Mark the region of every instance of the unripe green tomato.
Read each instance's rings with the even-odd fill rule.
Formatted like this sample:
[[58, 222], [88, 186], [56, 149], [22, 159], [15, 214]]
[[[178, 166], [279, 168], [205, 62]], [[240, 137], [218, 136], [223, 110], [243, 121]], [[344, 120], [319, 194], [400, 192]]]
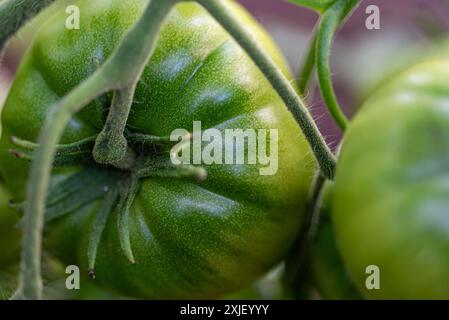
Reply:
[[320, 215], [316, 233], [311, 249], [310, 262], [310, 269], [312, 284], [319, 294], [320, 298], [328, 300], [360, 299], [360, 295], [355, 288], [343, 262], [336, 240], [331, 213], [331, 201], [333, 193], [334, 184], [328, 181], [323, 187], [321, 198]]
[[[436, 60], [417, 65], [403, 72], [380, 87], [369, 99], [349, 127], [343, 143], [336, 175], [332, 211], [336, 234], [345, 263], [358, 288], [366, 297], [376, 299], [449, 299], [449, 293], [449, 103], [449, 60]], [[379, 272], [374, 271], [368, 266], [376, 266]]]
[[[128, 123], [128, 130], [165, 137], [178, 127], [191, 131], [193, 121], [202, 121], [203, 129], [214, 127], [222, 132], [226, 129], [278, 129], [278, 169], [276, 174], [263, 176], [259, 172], [260, 165], [207, 165], [208, 177], [204, 182], [163, 178], [149, 178], [144, 180], [130, 210], [129, 219], [131, 246], [137, 263], [133, 266], [122, 252], [117, 227], [118, 213], [113, 212], [102, 236], [95, 265], [96, 281], [125, 295], [147, 298], [197, 298], [214, 297], [243, 288], [280, 261], [291, 246], [301, 225], [307, 195], [315, 166], [310, 149], [297, 125], [281, 100], [260, 71], [238, 45], [206, 11], [196, 3], [180, 3], [174, 9], [163, 25], [156, 49], [139, 82]], [[2, 119], [4, 130], [0, 146], [0, 172], [17, 199], [23, 197], [25, 181], [29, 166], [9, 155], [8, 150], [14, 147], [8, 139], [13, 135], [35, 142], [51, 106], [95, 70], [94, 60], [104, 61], [130, 26], [138, 19], [148, 1], [103, 0], [99, 1], [76, 1], [81, 13], [81, 30], [68, 30], [65, 26], [66, 15], [61, 12], [40, 31], [21, 65], [7, 100]], [[94, 218], [101, 204], [94, 202], [52, 223], [47, 230], [46, 246], [69, 264], [78, 264], [87, 273], [87, 245]], [[99, 133], [102, 127], [101, 106], [96, 101], [71, 119], [61, 143], [70, 143]], [[265, 31], [235, 2], [227, 0], [226, 5], [290, 79], [290, 74], [280, 53]]]

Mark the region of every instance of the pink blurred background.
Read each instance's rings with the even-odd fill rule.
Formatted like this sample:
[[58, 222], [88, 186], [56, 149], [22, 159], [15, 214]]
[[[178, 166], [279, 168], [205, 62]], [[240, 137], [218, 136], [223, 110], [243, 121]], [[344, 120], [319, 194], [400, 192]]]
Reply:
[[[392, 68], [394, 64], [401, 64], [402, 55], [413, 55], [413, 51], [417, 51], [424, 47], [431, 47], [436, 39], [446, 36], [449, 31], [449, 1], [445, 0], [364, 0], [348, 21], [337, 37], [332, 54], [332, 71], [335, 88], [340, 102], [348, 116], [353, 115], [359, 106], [368, 87], [372, 86], [382, 75], [377, 73], [386, 65]], [[245, 7], [249, 9], [259, 22], [267, 28], [286, 56], [293, 70], [297, 72], [301, 64], [315, 25], [318, 20], [318, 15], [307, 9], [298, 7], [284, 0], [239, 0]], [[320, 98], [318, 90], [313, 90], [310, 102], [311, 111], [330, 145], [335, 146], [340, 138], [341, 132], [327, 114]], [[365, 21], [368, 16], [365, 12], [368, 5], [377, 5], [380, 10], [381, 30], [368, 30], [365, 26]]]

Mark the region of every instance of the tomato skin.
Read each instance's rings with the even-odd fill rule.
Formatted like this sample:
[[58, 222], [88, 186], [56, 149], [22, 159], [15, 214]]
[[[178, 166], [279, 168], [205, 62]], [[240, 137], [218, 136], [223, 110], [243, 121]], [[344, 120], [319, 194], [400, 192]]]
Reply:
[[[95, 269], [97, 281], [126, 295], [147, 298], [202, 298], [215, 297], [244, 287], [281, 260], [292, 244], [300, 227], [315, 165], [310, 149], [294, 120], [262, 74], [226, 32], [198, 4], [182, 3], [177, 5], [164, 25], [157, 48], [138, 85], [135, 100], [128, 123], [130, 129], [149, 134], [165, 136], [178, 128], [192, 129], [193, 120], [201, 120], [203, 128], [215, 127], [222, 131], [234, 128], [279, 129], [279, 162], [277, 175], [259, 176], [259, 167], [252, 165], [227, 166], [223, 165], [207, 165], [208, 179], [200, 184], [189, 180], [151, 178], [144, 181], [130, 211], [131, 244], [137, 263], [132, 266], [121, 251], [117, 226], [117, 212], [113, 212], [101, 240]], [[50, 106], [92, 72], [92, 57], [106, 59], [126, 30], [139, 16], [148, 1], [78, 1], [82, 13], [82, 32], [65, 30], [65, 14], [58, 15], [41, 31], [20, 68], [8, 98], [3, 116], [4, 134], [0, 143], [0, 159], [1, 173], [17, 199], [22, 197], [28, 166], [11, 157], [6, 151], [12, 147], [7, 137], [13, 135], [35, 141]], [[94, 203], [52, 224], [46, 235], [46, 246], [69, 264], [79, 264], [87, 271], [87, 245], [93, 218], [98, 211], [99, 203]], [[94, 102], [73, 118], [66, 130], [62, 142], [69, 143], [98, 133], [101, 129], [100, 106]], [[236, 3], [229, 1], [229, 8], [239, 17], [286, 74], [290, 75], [282, 57], [265, 32]]]
[[[449, 60], [436, 60], [414, 66], [383, 86], [369, 98], [362, 110], [350, 126], [345, 137], [337, 170], [332, 208], [336, 232], [344, 260], [360, 291], [368, 298], [393, 299], [449, 299], [449, 230], [448, 226], [449, 202], [449, 114], [447, 106], [449, 95]], [[367, 290], [365, 286], [366, 275], [365, 270], [368, 265], [377, 265], [380, 270], [380, 290]]]

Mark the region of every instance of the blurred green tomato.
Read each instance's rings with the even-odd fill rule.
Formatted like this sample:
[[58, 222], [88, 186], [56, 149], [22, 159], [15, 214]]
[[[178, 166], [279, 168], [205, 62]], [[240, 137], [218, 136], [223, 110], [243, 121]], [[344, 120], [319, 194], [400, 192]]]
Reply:
[[[390, 299], [449, 299], [449, 60], [436, 60], [416, 65], [381, 86], [368, 100], [349, 128], [345, 137], [336, 174], [332, 211], [337, 237], [345, 263], [358, 288], [367, 298]], [[367, 290], [366, 281], [368, 277], [367, 270], [369, 266], [379, 267], [379, 289]]]

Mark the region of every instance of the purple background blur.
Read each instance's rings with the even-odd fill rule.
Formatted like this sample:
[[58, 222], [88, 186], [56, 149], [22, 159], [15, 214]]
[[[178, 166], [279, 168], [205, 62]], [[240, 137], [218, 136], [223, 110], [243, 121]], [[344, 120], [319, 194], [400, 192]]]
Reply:
[[[352, 115], [358, 107], [363, 94], [362, 89], [358, 87], [362, 78], [370, 76], [362, 73], [369, 73], [393, 59], [401, 59], [401, 53], [421, 47], [429, 46], [433, 39], [443, 36], [449, 32], [449, 1], [445, 0], [364, 0], [348, 21], [337, 37], [332, 54], [332, 68], [333, 78], [339, 100], [348, 116]], [[304, 52], [307, 48], [314, 26], [318, 19], [318, 15], [307, 9], [299, 7], [284, 0], [239, 0], [246, 8], [250, 10], [257, 20], [267, 28], [287, 58], [292, 68], [296, 72], [301, 64]], [[322, 104], [318, 90], [314, 90], [308, 95], [311, 99], [310, 107], [314, 116], [329, 143], [335, 146], [340, 137], [340, 131], [329, 117]], [[365, 21], [368, 16], [365, 12], [368, 5], [376, 5], [380, 8], [381, 30], [368, 30], [365, 26]]]
[[[332, 70], [334, 83], [338, 98], [348, 116], [352, 115], [358, 107], [367, 89], [388, 65], [405, 59], [404, 57], [431, 45], [434, 39], [446, 35], [449, 30], [449, 0], [364, 0], [338, 35], [332, 53]], [[313, 28], [319, 16], [312, 11], [289, 3], [285, 0], [237, 0], [249, 9], [259, 22], [263, 24], [272, 35], [287, 58], [293, 70], [297, 71], [309, 42]], [[330, 145], [335, 146], [340, 137], [340, 131], [329, 117], [322, 104], [318, 90], [313, 85], [307, 95], [312, 113]], [[21, 52], [28, 43], [23, 43], [7, 53], [3, 65], [0, 69], [0, 105], [6, 93], [8, 84], [20, 60]], [[381, 30], [366, 30], [365, 21], [368, 16], [365, 12], [367, 5], [380, 6]]]

